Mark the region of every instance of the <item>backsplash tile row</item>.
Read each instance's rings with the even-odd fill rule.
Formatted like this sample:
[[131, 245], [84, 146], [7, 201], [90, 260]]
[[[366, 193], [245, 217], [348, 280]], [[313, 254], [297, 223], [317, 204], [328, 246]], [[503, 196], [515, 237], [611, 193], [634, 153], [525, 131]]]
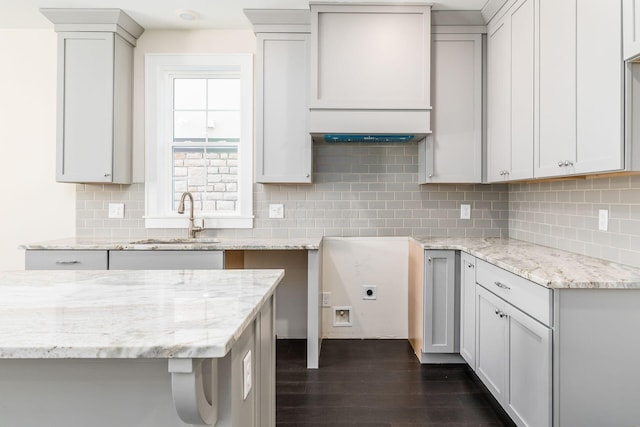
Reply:
[[[509, 237], [612, 261], [640, 267], [640, 176], [624, 176], [619, 177], [522, 184], [510, 184], [509, 189]], [[608, 231], [598, 231], [598, 215], [600, 209], [607, 209], [609, 213]]]
[[[314, 184], [254, 184], [254, 204], [255, 220], [253, 229], [211, 230], [207, 234], [225, 237], [288, 238], [321, 236], [437, 236], [508, 237], [508, 185], [418, 185], [418, 150], [416, 145], [400, 146], [366, 146], [314, 144]], [[77, 189], [77, 236], [82, 237], [138, 238], [157, 237], [183, 237], [187, 231], [180, 229], [144, 229], [144, 184], [120, 185], [100, 185], [78, 184]], [[108, 202], [125, 202], [125, 219], [108, 219]], [[285, 210], [285, 219], [268, 219], [269, 203], [283, 203]], [[460, 204], [464, 202], [472, 205], [472, 220], [459, 220]]]

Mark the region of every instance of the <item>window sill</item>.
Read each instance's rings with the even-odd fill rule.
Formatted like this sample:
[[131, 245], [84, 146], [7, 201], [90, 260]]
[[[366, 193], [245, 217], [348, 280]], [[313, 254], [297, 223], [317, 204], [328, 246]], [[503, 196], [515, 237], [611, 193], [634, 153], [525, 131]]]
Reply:
[[[253, 217], [223, 217], [221, 218], [204, 218], [204, 229], [210, 229], [239, 228], [253, 228]], [[188, 218], [182, 217], [145, 217], [145, 228], [183, 228], [185, 229], [189, 227], [189, 222]], [[203, 219], [202, 217], [196, 217], [196, 225], [200, 225]]]

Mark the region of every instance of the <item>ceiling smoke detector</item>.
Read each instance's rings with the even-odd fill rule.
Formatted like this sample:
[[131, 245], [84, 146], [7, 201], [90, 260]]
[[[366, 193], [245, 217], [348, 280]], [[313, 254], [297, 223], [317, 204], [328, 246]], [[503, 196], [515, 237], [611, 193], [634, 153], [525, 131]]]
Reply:
[[176, 13], [180, 19], [188, 21], [193, 21], [199, 19], [200, 15], [196, 12], [192, 10], [180, 9], [181, 10], [176, 10]]

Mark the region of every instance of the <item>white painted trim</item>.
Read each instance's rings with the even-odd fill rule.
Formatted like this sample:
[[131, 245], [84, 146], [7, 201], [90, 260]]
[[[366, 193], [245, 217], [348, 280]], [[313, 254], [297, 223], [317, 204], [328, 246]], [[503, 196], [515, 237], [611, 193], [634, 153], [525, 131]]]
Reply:
[[166, 152], [157, 141], [164, 140], [163, 135], [169, 128], [162, 129], [161, 123], [171, 123], [171, 117], [167, 117], [166, 94], [171, 75], [179, 74], [232, 72], [240, 77], [241, 85], [241, 119], [243, 124], [238, 152], [241, 162], [238, 166], [239, 174], [239, 190], [238, 211], [231, 216], [227, 214], [202, 214], [205, 218], [205, 228], [253, 228], [253, 222], [253, 58], [251, 54], [145, 54], [145, 103], [148, 107], [145, 112], [145, 228], [184, 228], [187, 220], [175, 218], [175, 213], [171, 211], [169, 197], [157, 197], [157, 195], [169, 195], [169, 162], [166, 158]]

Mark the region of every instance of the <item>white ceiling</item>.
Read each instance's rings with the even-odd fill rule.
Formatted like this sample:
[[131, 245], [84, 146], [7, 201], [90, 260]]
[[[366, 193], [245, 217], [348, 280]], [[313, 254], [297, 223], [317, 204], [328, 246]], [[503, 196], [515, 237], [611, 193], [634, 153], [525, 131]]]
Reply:
[[[309, 0], [0, 0], [0, 28], [52, 28], [52, 24], [38, 12], [40, 8], [121, 8], [146, 29], [193, 29], [216, 28], [251, 28], [250, 24], [242, 12], [245, 8], [268, 9], [307, 9]], [[433, 4], [435, 10], [480, 10], [488, 0], [435, 0], [426, 2]], [[185, 21], [178, 18], [176, 10], [185, 9], [196, 11], [201, 17], [194, 21]], [[402, 0], [385, 0], [389, 2], [402, 2]], [[372, 0], [349, 0], [363, 2]]]

